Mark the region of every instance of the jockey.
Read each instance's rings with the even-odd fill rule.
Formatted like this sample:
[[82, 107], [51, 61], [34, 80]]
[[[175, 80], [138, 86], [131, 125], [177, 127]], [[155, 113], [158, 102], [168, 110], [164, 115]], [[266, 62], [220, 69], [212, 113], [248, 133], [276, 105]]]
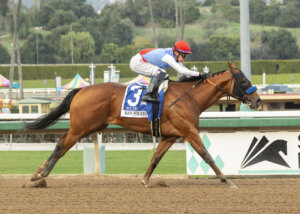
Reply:
[[191, 54], [190, 47], [188, 43], [184, 41], [177, 41], [172, 48], [154, 48], [144, 49], [134, 56], [132, 58], [130, 62], [130, 67], [133, 71], [137, 73], [148, 77], [152, 77], [152, 79], [148, 86], [146, 94], [143, 96], [142, 100], [147, 102], [151, 102], [153, 103], [158, 102], [158, 98], [155, 92], [156, 89], [159, 85], [168, 75], [165, 70], [171, 67], [180, 73], [188, 77], [193, 76], [199, 76], [200, 72], [196, 72], [187, 68], [182, 64], [186, 58], [188, 54]]

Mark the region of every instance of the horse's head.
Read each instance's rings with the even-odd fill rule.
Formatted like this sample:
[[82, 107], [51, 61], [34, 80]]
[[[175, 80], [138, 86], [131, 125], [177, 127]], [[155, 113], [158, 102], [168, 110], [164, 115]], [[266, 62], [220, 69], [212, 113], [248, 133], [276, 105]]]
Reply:
[[251, 109], [253, 109], [259, 107], [262, 102], [262, 101], [256, 91], [257, 90], [256, 86], [252, 86], [251, 82], [249, 81], [242, 71], [235, 66], [234, 63], [230, 62], [232, 63], [228, 63], [230, 70], [231, 73], [234, 80], [234, 84], [231, 90], [232, 90], [231, 94], [236, 98], [243, 102], [244, 103], [249, 105]]

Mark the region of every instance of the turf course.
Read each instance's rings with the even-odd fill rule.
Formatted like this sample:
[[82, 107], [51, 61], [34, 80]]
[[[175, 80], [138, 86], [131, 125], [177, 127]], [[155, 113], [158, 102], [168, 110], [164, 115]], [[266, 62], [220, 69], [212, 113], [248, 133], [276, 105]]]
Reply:
[[[105, 151], [106, 166], [106, 170], [105, 174], [144, 174], [149, 166], [153, 153], [153, 151]], [[0, 151], [0, 174], [33, 174], [38, 166], [40, 166], [50, 155], [52, 151]], [[185, 151], [168, 151], [161, 161], [156, 169], [155, 168], [154, 174], [186, 174], [186, 156]], [[51, 174], [83, 174], [83, 151], [69, 151], [57, 164]]]

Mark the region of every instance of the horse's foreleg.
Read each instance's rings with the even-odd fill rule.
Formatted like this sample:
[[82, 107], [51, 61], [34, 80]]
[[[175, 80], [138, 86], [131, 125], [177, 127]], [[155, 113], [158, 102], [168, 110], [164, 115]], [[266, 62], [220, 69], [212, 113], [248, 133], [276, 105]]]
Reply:
[[144, 184], [146, 188], [147, 187], [148, 187], [149, 180], [154, 170], [164, 155], [173, 144], [178, 138], [179, 137], [172, 137], [170, 138], [163, 138], [160, 142], [153, 156], [150, 164], [147, 171], [144, 176], [142, 180], [142, 184]]
[[218, 178], [219, 178], [221, 182], [226, 184], [233, 188], [237, 188], [237, 186], [232, 182], [228, 180], [225, 176], [219, 169], [216, 165], [213, 159], [205, 147], [198, 133], [194, 133], [196, 134], [191, 134], [190, 136], [185, 138], [186, 142], [187, 140], [195, 150], [202, 158], [206, 163], [210, 165], [210, 166], [213, 170]]

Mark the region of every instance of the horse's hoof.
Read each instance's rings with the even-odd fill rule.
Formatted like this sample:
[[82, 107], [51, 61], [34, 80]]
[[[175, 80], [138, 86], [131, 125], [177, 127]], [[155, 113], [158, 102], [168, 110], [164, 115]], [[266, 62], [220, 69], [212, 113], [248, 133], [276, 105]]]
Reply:
[[228, 183], [229, 187], [230, 188], [234, 189], [238, 189], [238, 186], [233, 183], [234, 182], [229, 181]]
[[47, 183], [45, 179], [43, 178], [39, 180], [34, 182], [31, 186], [31, 187], [36, 188], [43, 188], [47, 187]]
[[141, 182], [146, 188], [150, 187], [148, 185], [148, 181], [147, 183], [143, 178]]
[[39, 166], [38, 168], [37, 166], [36, 173], [37, 174], [38, 174], [42, 172], [42, 170], [46, 167]]
[[41, 174], [34, 174], [33, 176], [32, 174], [31, 181], [36, 181], [44, 177], [41, 176]]

